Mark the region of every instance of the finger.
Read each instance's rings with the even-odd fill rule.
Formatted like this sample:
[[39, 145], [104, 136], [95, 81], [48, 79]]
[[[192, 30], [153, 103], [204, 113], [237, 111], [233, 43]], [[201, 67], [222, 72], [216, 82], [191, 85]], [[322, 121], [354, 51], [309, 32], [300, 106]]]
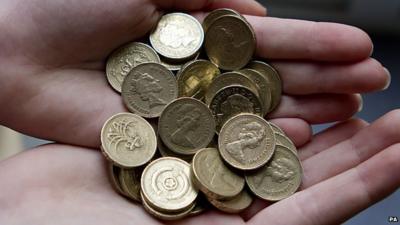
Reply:
[[162, 8], [167, 9], [172, 9], [192, 11], [197, 10], [212, 10], [220, 8], [230, 8], [235, 10], [243, 14], [258, 16], [266, 16], [267, 11], [265, 7], [261, 4], [256, 1], [252, 0], [212, 0], [214, 1], [208, 0], [196, 0], [192, 1], [180, 0], [158, 0], [154, 1]]
[[349, 120], [335, 125], [314, 136], [312, 142], [307, 144], [308, 145], [303, 146], [299, 152], [299, 157], [301, 160], [305, 160], [337, 144], [350, 138], [359, 131], [369, 125], [368, 123], [360, 119], [351, 119]]
[[303, 187], [306, 188], [338, 174], [351, 168], [367, 160], [379, 152], [392, 145], [400, 142], [400, 136], [398, 132], [398, 128], [400, 124], [400, 110], [392, 111], [359, 132], [351, 138], [340, 143], [304, 161], [303, 162], [304, 175], [303, 180]]
[[309, 59], [319, 61], [357, 61], [365, 59], [371, 55], [373, 48], [372, 42], [369, 36], [363, 31], [357, 28], [341, 24], [327, 23], [319, 23], [307, 21], [266, 17], [259, 17], [249, 16], [248, 19], [255, 30], [258, 42], [257, 52], [260, 57], [271, 59]]
[[305, 121], [301, 119], [293, 118], [283, 118], [279, 119], [275, 119], [271, 120], [271, 122], [279, 126], [279, 127], [283, 129], [283, 130], [293, 142], [296, 146], [301, 146], [310, 141], [312, 136], [312, 129], [310, 125]]
[[362, 99], [360, 95], [336, 94], [319, 94], [321, 95], [298, 96], [283, 96], [280, 104], [276, 110], [268, 118], [300, 118], [312, 124], [326, 123], [346, 120], [352, 117], [356, 113], [362, 109]]
[[381, 64], [375, 59], [370, 58], [357, 63], [343, 64], [310, 63], [302, 62], [287, 62], [283, 61], [279, 62], [272, 62], [272, 64], [279, 72], [283, 80], [284, 92], [289, 94], [300, 95], [305, 95], [319, 93], [363, 93], [381, 90], [387, 87], [387, 86], [390, 81], [390, 76]]
[[[400, 177], [398, 176], [400, 155], [400, 145], [398, 144], [390, 147], [358, 166], [330, 179], [301, 192], [287, 199], [277, 203], [260, 212], [249, 221], [253, 225], [264, 224], [267, 217], [269, 224], [296, 224], [300, 225], [319, 224], [339, 224], [345, 221], [364, 209], [368, 207], [392, 193], [400, 186]], [[291, 216], [287, 216], [287, 212], [290, 212]]]

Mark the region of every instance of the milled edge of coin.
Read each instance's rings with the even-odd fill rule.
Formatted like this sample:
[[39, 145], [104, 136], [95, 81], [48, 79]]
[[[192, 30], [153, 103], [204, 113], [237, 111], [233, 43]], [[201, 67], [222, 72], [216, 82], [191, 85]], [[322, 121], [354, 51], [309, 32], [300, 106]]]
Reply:
[[228, 15], [232, 15], [239, 16], [243, 18], [244, 18], [241, 14], [236, 11], [232, 9], [226, 8], [221, 8], [211, 11], [204, 19], [202, 25], [205, 32], [207, 31], [207, 30], [214, 21], [220, 17]]
[[158, 219], [169, 221], [177, 220], [182, 219], [188, 216], [194, 209], [196, 205], [194, 204], [192, 204], [189, 208], [185, 210], [180, 212], [174, 213], [169, 214], [164, 212], [161, 212], [153, 208], [146, 200], [146, 199], [141, 191], [141, 197], [144, 208], [147, 212], [153, 216]]
[[[221, 156], [224, 160], [227, 163], [234, 168], [244, 171], [249, 171], [256, 170], [263, 167], [265, 165], [271, 160], [274, 154], [276, 147], [276, 145], [275, 134], [268, 121], [267, 121], [262, 117], [258, 115], [247, 113], [242, 113], [231, 118], [225, 123], [221, 129], [218, 144], [219, 148], [218, 148]], [[223, 145], [224, 136], [227, 131], [228, 127], [237, 120], [241, 118], [242, 117], [247, 117], [252, 118], [255, 120], [260, 121], [264, 124], [267, 129], [270, 129], [272, 136], [268, 137], [272, 139], [270, 142], [271, 145], [270, 150], [271, 150], [262, 161], [260, 159], [260, 162], [252, 166], [246, 166], [241, 163], [239, 163], [235, 160], [237, 163], [235, 164], [231, 162], [229, 154], [227, 154], [225, 149]]]
[[[117, 113], [109, 118], [103, 125], [102, 129], [101, 130], [101, 151], [107, 160], [120, 167], [125, 168], [130, 168], [139, 167], [144, 165], [151, 161], [151, 160], [155, 155], [157, 151], [157, 141], [156, 134], [153, 127], [152, 126], [149, 122], [140, 116], [135, 114], [129, 113]], [[120, 116], [128, 116], [138, 120], [142, 122], [147, 125], [150, 129], [154, 136], [153, 140], [155, 144], [155, 148], [151, 150], [151, 157], [146, 161], [140, 164], [130, 165], [124, 165], [116, 160], [109, 154], [107, 149], [104, 148], [105, 144], [104, 135], [106, 131], [104, 130], [107, 124], [109, 124], [111, 121]]]
[[[197, 187], [193, 185], [192, 177], [190, 175], [190, 167], [191, 167], [189, 163], [179, 158], [173, 157], [164, 157], [157, 159], [148, 164], [144, 170], [142, 172], [140, 185], [141, 191], [143, 198], [146, 202], [148, 204], [154, 209], [160, 212], [167, 212], [165, 213], [172, 212], [170, 213], [184, 211], [193, 206], [196, 200], [198, 195], [198, 191]], [[152, 165], [164, 160], [174, 160], [179, 162], [183, 164], [188, 167], [189, 171], [189, 173], [187, 177], [189, 181], [188, 181], [192, 186], [192, 187], [196, 194], [192, 202], [186, 206], [180, 209], [170, 209], [168, 210], [164, 209], [153, 202], [151, 200], [146, 193], [146, 189], [144, 188], [143, 188], [145, 180], [143, 177]]]
[[111, 64], [111, 59], [115, 58], [114, 57], [127, 49], [136, 45], [139, 45], [145, 48], [151, 52], [157, 59], [156, 63], [161, 63], [160, 57], [159, 56], [155, 50], [150, 46], [144, 43], [138, 42], [131, 42], [121, 46], [115, 50], [108, 56], [106, 64], [106, 77], [108, 82], [113, 89], [119, 93], [121, 93], [122, 86], [122, 82], [121, 85], [117, 87], [115, 83], [110, 80], [110, 76], [111, 76], [110, 72]]
[[[205, 34], [202, 26], [198, 20], [194, 17], [188, 14], [184, 13], [174, 12], [176, 13], [171, 13], [163, 15], [159, 20], [156, 25], [151, 32], [149, 38], [151, 46], [153, 46], [154, 50], [159, 54], [167, 59], [176, 60], [183, 60], [191, 58], [199, 52], [199, 51], [202, 47], [204, 42], [204, 38]], [[155, 46], [154, 35], [153, 35], [157, 29], [158, 25], [163, 18], [167, 17], [171, 17], [172, 16], [182, 16], [188, 18], [194, 22], [200, 30], [201, 28], [201, 35], [200, 39], [202, 40], [199, 45], [200, 46], [196, 46], [196, 47], [192, 54], [179, 57], [165, 54], [165, 52], [161, 51]]]
[[129, 94], [129, 91], [125, 91], [126, 87], [127, 83], [132, 73], [135, 70], [141, 69], [141, 67], [150, 66], [154, 66], [158, 67], [162, 70], [164, 70], [165, 74], [175, 81], [175, 84], [173, 96], [173, 100], [175, 100], [178, 96], [178, 85], [174, 74], [168, 68], [161, 64], [155, 63], [144, 63], [137, 66], [131, 70], [131, 71], [125, 79], [123, 84], [122, 85], [122, 91], [121, 93], [123, 102], [125, 106], [129, 111], [142, 117], [147, 119], [151, 119], [159, 117], [164, 109], [158, 112], [145, 114], [136, 109], [127, 99], [126, 95]]
[[259, 173], [263, 172], [263, 169], [269, 165], [273, 160], [273, 159], [261, 168], [258, 170], [249, 172], [248, 174], [245, 174], [245, 178], [247, 186], [248, 186], [252, 193], [258, 197], [259, 198], [268, 201], [274, 202], [282, 200], [291, 196], [296, 193], [301, 186], [302, 182], [303, 174], [303, 169], [302, 164], [298, 156], [289, 149], [283, 146], [277, 145], [276, 150], [277, 151], [281, 151], [277, 149], [280, 149], [292, 155], [296, 160], [298, 164], [299, 168], [299, 181], [296, 187], [293, 191], [289, 192], [285, 196], [278, 198], [279, 197], [268, 196], [261, 193], [252, 185], [250, 181], [249, 182], [250, 177], [255, 176]]
[[122, 190], [126, 193], [126, 196], [130, 199], [134, 200], [138, 202], [141, 202], [140, 193], [140, 180], [137, 180], [135, 181], [139, 183], [136, 185], [139, 185], [137, 193], [133, 193], [131, 189], [133, 187], [131, 187], [132, 185], [128, 183], [126, 179], [132, 179], [131, 173], [135, 173], [134, 176], [137, 176], [137, 174], [136, 174], [138, 171], [134, 169], [121, 169], [119, 176], [119, 181], [121, 185]]
[[218, 154], [218, 149], [214, 148], [204, 148], [197, 152], [192, 161], [191, 168], [191, 175], [193, 183], [207, 198], [216, 199], [231, 199], [238, 195], [244, 188], [245, 184], [245, 180], [241, 176], [236, 173], [232, 172], [230, 168], [227, 167], [224, 163], [223, 159], [221, 158], [220, 159], [222, 167], [225, 167], [227, 171], [231, 171], [233, 175], [243, 179], [243, 181], [236, 192], [228, 194], [222, 192], [222, 191], [217, 193], [215, 190], [211, 190], [211, 189], [208, 184], [204, 182], [200, 179], [199, 172], [197, 171], [196, 164], [196, 160], [199, 156], [201, 154], [206, 151], [214, 151], [217, 153], [218, 157], [221, 157], [219, 153]]
[[208, 198], [208, 201], [217, 209], [226, 213], [230, 213], [232, 214], [241, 212], [248, 208], [252, 203], [254, 199], [253, 198], [249, 192], [245, 189], [243, 189], [241, 193], [236, 196], [232, 199], [228, 200], [220, 200]]
[[[177, 99], [173, 101], [165, 107], [159, 119], [159, 128], [158, 128], [161, 139], [167, 148], [172, 151], [178, 154], [185, 155], [193, 155], [199, 150], [208, 146], [211, 142], [214, 137], [215, 133], [216, 125], [214, 118], [214, 116], [208, 107], [202, 102], [196, 99], [187, 97], [183, 97]], [[192, 102], [193, 104], [197, 104], [198, 107], [202, 107], [205, 113], [207, 113], [210, 120], [207, 122], [211, 128], [211, 131], [206, 138], [207, 141], [200, 145], [193, 148], [184, 148], [172, 143], [169, 139], [169, 133], [165, 132], [163, 126], [167, 120], [165, 118], [169, 108], [173, 107], [178, 104], [183, 102]], [[202, 121], [205, 122], [207, 121]]]
[[157, 139], [157, 143], [158, 149], [162, 157], [172, 157], [179, 158], [189, 163], [192, 161], [193, 156], [191, 155], [183, 155], [176, 153], [171, 150], [166, 146], [165, 145], [162, 141], [159, 135], [158, 135]]
[[280, 103], [283, 92], [283, 82], [281, 77], [279, 73], [274, 67], [267, 63], [260, 61], [254, 60], [256, 61], [251, 61], [247, 66], [248, 68], [253, 69], [259, 72], [267, 78], [271, 83], [271, 95], [272, 99], [271, 103], [271, 107], [268, 112], [271, 112], [276, 109], [276, 108]]
[[[275, 133], [276, 139], [276, 144], [287, 148], [293, 152], [294, 154], [298, 156], [298, 152], [296, 147], [294, 143], [290, 140], [290, 138], [285, 135], [281, 133]], [[284, 142], [286, 142], [287, 143], [282, 143], [282, 140], [279, 138], [282, 138]]]
[[[257, 40], [256, 34], [253, 28], [245, 18], [234, 15], [227, 15], [218, 18], [215, 20], [210, 25], [205, 34], [204, 43], [204, 48], [208, 57], [210, 61], [217, 65], [220, 69], [228, 71], [232, 71], [239, 70], [245, 67], [252, 59], [256, 52]], [[238, 62], [236, 65], [221, 65], [221, 63], [216, 61], [214, 57], [210, 57], [210, 53], [209, 52], [211, 48], [216, 47], [209, 44], [208, 44], [210, 40], [214, 40], [215, 37], [212, 37], [209, 33], [210, 28], [213, 26], [218, 26], [214, 24], [218, 24], [221, 20], [224, 20], [227, 19], [235, 20], [240, 23], [243, 23], [248, 30], [252, 37], [251, 38], [253, 43], [249, 52], [252, 54], [245, 55], [241, 58], [244, 58], [243, 62], [239, 64]]]
[[112, 163], [113, 162], [108, 162], [108, 176], [112, 186], [115, 191], [119, 194], [125, 197], [129, 197], [126, 195], [128, 194], [124, 192], [119, 181], [119, 174], [121, 170], [121, 168], [120, 168]]

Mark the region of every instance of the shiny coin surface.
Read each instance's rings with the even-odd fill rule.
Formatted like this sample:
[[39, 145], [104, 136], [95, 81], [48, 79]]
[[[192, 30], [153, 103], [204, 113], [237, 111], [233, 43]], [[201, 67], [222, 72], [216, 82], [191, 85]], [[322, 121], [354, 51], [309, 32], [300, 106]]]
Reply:
[[245, 75], [238, 72], [228, 72], [220, 75], [215, 78], [209, 86], [206, 92], [205, 97], [205, 101], [207, 105], [211, 105], [210, 104], [213, 98], [217, 93], [219, 91], [224, 88], [228, 86], [235, 85], [245, 86], [246, 87], [253, 91], [253, 92], [258, 94], [257, 88], [254, 82], [249, 78], [245, 76]]
[[209, 199], [209, 201], [213, 206], [221, 211], [228, 213], [239, 213], [241, 212], [250, 206], [253, 201], [253, 197], [244, 189], [239, 195], [234, 197], [233, 199], [227, 200], [223, 200]]
[[302, 169], [300, 161], [292, 151], [284, 147], [277, 145], [274, 156], [270, 162], [259, 170], [253, 173], [246, 175], [246, 181], [250, 189], [254, 194], [262, 199], [269, 201], [278, 201], [288, 197], [295, 193], [301, 185], [302, 175]]
[[205, 60], [196, 60], [186, 64], [182, 70], [177, 74], [178, 88], [178, 93], [179, 97], [192, 97], [200, 100], [204, 99], [206, 91], [207, 91], [209, 86], [212, 82], [220, 73], [220, 72], [217, 66], [209, 61]]
[[269, 80], [259, 72], [255, 70], [249, 69], [244, 69], [239, 71], [252, 80], [256, 85], [257, 86], [261, 101], [263, 108], [263, 115], [265, 116], [268, 112], [271, 107], [271, 88], [269, 82]]
[[108, 170], [109, 174], [109, 178], [111, 182], [112, 186], [117, 192], [118, 193], [124, 196], [128, 196], [127, 195], [122, 189], [121, 184], [119, 181], [119, 175], [121, 170], [122, 169], [110, 162], [109, 165]]
[[229, 169], [223, 162], [221, 158], [217, 149], [211, 148], [207, 148], [201, 150], [194, 156], [192, 164], [192, 175], [194, 183], [204, 194], [210, 198], [217, 199], [228, 199], [232, 198], [236, 196], [243, 190], [245, 182], [243, 177], [239, 176]]
[[106, 70], [107, 79], [110, 84], [116, 91], [121, 92], [122, 84], [125, 78], [133, 68], [140, 64], [149, 62], [160, 63], [160, 59], [157, 53], [149, 46], [145, 44], [137, 42], [133, 42], [121, 47], [113, 52], [109, 57], [107, 61]]
[[268, 80], [269, 80], [271, 91], [271, 105], [270, 112], [274, 110], [280, 103], [281, 99], [283, 86], [281, 78], [278, 72], [270, 65], [264, 62], [258, 61], [252, 61], [252, 62], [248, 64], [248, 67], [257, 71], [261, 73]]
[[209, 107], [215, 118], [216, 124], [216, 131], [219, 132], [225, 122], [234, 116], [243, 113], [250, 113], [255, 114], [261, 116], [263, 115], [262, 106], [258, 95], [248, 88], [243, 86], [238, 86], [228, 86], [222, 89], [215, 95], [210, 104]]
[[236, 16], [238, 16], [244, 19], [244, 17], [236, 11], [231, 9], [225, 8], [221, 8], [223, 9], [218, 9], [211, 12], [206, 16], [203, 22], [203, 28], [205, 32], [206, 32], [212, 23], [217, 19], [223, 16], [231, 15]]
[[205, 104], [198, 100], [191, 98], [179, 98], [168, 105], [162, 113], [159, 122], [159, 134], [164, 144], [171, 150], [177, 153], [185, 155], [193, 155], [200, 149], [207, 147], [212, 140], [215, 134], [215, 121], [211, 112]]
[[251, 114], [242, 114], [232, 118], [226, 122], [221, 130], [219, 138], [219, 149], [222, 157], [227, 163], [235, 168], [242, 170], [253, 170], [261, 167], [269, 161], [274, 153], [275, 147], [275, 136], [273, 131], [269, 124], [266, 120], [259, 116]]
[[125, 79], [122, 88], [122, 98], [127, 108], [132, 112], [146, 118], [152, 118], [159, 117], [164, 109], [169, 103], [177, 98], [178, 94], [178, 88], [176, 79], [172, 72], [162, 65], [154, 63], [144, 63], [134, 68]]
[[244, 67], [250, 61], [254, 54], [256, 45], [256, 36], [251, 26], [244, 20], [237, 16], [223, 16], [214, 21], [210, 26], [207, 31], [205, 39], [205, 49], [210, 60], [224, 70], [238, 70]]
[[140, 194], [140, 174], [137, 170], [133, 169], [121, 169], [121, 171], [119, 175], [119, 181], [121, 185], [122, 189], [130, 199], [140, 202], [141, 201]]
[[200, 23], [193, 17], [187, 14], [181, 13], [171, 13], [163, 16], [158, 23], [157, 27], [153, 31], [150, 35], [150, 40], [151, 44], [156, 51], [161, 55], [169, 59], [178, 59], [178, 60], [192, 57], [198, 52], [202, 45], [204, 40], [204, 32], [202, 27]]
[[293, 142], [290, 139], [290, 138], [285, 135], [281, 133], [275, 133], [276, 143], [278, 145], [280, 145], [287, 148], [293, 152], [294, 154], [298, 155], [297, 149]]
[[129, 113], [121, 113], [113, 116], [106, 121], [101, 131], [101, 141], [103, 154], [116, 165], [127, 168], [139, 167], [147, 163], [152, 159], [156, 152], [157, 142], [154, 130], [150, 124], [143, 118], [137, 115]]
[[186, 162], [180, 159], [171, 157], [164, 157], [151, 162], [143, 171], [141, 179], [141, 190], [146, 201], [155, 210], [168, 213], [185, 211], [193, 206], [198, 194], [197, 189], [192, 185], [192, 181], [190, 175], [190, 165]]
[[187, 209], [183, 211], [174, 213], [168, 213], [159, 211], [155, 209], [147, 202], [146, 201], [146, 200], [142, 193], [141, 195], [142, 199], [142, 203], [146, 211], [152, 215], [156, 218], [163, 220], [170, 221], [182, 219], [189, 215], [195, 208], [195, 204], [193, 204]]

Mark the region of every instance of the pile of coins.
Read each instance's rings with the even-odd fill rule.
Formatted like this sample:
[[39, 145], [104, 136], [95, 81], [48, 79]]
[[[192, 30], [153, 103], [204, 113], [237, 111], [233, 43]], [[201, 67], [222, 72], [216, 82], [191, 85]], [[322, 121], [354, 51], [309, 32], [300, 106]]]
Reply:
[[108, 81], [115, 90], [121, 93], [123, 101], [130, 113], [120, 113], [107, 120], [101, 131], [101, 148], [103, 153], [110, 162], [110, 179], [116, 191], [127, 198], [141, 203], [150, 214], [159, 219], [166, 220], [174, 220], [183, 218], [189, 215], [196, 215], [210, 208], [215, 208], [227, 213], [239, 213], [251, 205], [254, 195], [266, 201], [279, 201], [292, 195], [300, 187], [302, 175], [302, 167], [297, 155], [296, 147], [279, 127], [262, 118], [279, 106], [282, 90], [282, 82], [277, 71], [267, 63], [260, 61], [252, 61], [256, 46], [256, 36], [251, 26], [241, 14], [229, 9], [220, 9], [212, 12], [206, 17], [202, 25], [192, 16], [181, 13], [172, 13], [163, 16], [150, 34], [149, 44], [134, 42], [121, 47], [112, 53], [108, 59], [106, 71]]

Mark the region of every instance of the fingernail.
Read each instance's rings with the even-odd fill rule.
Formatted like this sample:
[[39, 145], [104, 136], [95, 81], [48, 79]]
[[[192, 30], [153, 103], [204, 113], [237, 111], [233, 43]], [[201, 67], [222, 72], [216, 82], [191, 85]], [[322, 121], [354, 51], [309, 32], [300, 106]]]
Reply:
[[391, 74], [389, 70], [385, 67], [383, 68], [387, 75], [387, 82], [385, 86], [382, 90], [386, 90], [390, 87], [391, 83]]
[[363, 102], [363, 98], [361, 94], [356, 94], [357, 98], [358, 96], [359, 103], [359, 107], [357, 112], [361, 112], [363, 109], [363, 104], [364, 106]]
[[370, 54], [370, 56], [372, 56], [374, 52], [374, 44], [372, 44], [372, 48]]

